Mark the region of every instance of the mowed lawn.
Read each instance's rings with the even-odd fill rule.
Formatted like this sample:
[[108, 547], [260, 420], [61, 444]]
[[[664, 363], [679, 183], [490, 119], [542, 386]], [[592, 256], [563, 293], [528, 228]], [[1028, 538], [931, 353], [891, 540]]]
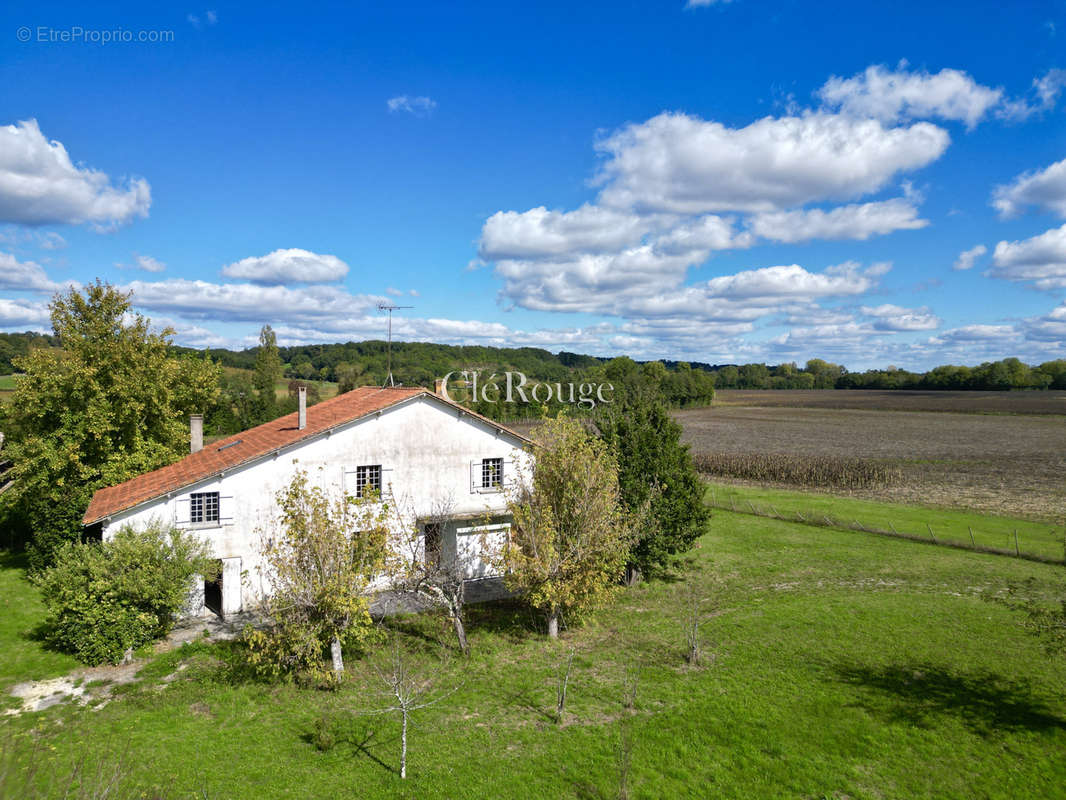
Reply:
[[[226, 666], [231, 647], [198, 645], [158, 657], [142, 671], [142, 680], [97, 711], [67, 706], [0, 721], [1, 765], [38, 763], [37, 779], [45, 784], [80, 764], [119, 766], [123, 785], [135, 796], [166, 788], [168, 797], [254, 798], [369, 797], [455, 798], [476, 797], [618, 798], [628, 749], [627, 789], [629, 797], [830, 798], [1009, 798], [1061, 796], [1066, 779], [1066, 659], [1047, 656], [1010, 610], [980, 598], [1029, 577], [1045, 600], [1063, 592], [1063, 567], [717, 511], [698, 549], [673, 578], [621, 591], [615, 603], [567, 630], [557, 644], [543, 639], [532, 616], [517, 606], [477, 607], [469, 624], [473, 656], [433, 668], [453, 646], [446, 626], [430, 616], [403, 619], [401, 638], [416, 671], [430, 670], [438, 693], [452, 693], [413, 715], [407, 781], [397, 776], [399, 725], [395, 717], [360, 714], [387, 704], [365, 662], [352, 662], [352, 683], [337, 693], [250, 682]], [[695, 668], [684, 660], [686, 626], [698, 602], [707, 663]], [[574, 655], [565, 719], [553, 722], [558, 676], [570, 650]], [[334, 746], [322, 751], [313, 743], [316, 720], [334, 735]], [[622, 702], [636, 675], [635, 707]], [[9, 781], [10, 796], [29, 791]]]

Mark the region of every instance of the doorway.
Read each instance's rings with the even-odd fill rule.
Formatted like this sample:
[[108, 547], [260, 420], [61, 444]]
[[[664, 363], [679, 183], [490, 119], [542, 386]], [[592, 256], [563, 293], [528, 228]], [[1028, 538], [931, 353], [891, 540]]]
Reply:
[[220, 617], [224, 616], [222, 603], [223, 591], [223, 575], [222, 560], [216, 560], [217, 575], [214, 580], [205, 580], [204, 585], [204, 604], [207, 609]]
[[424, 529], [424, 542], [425, 562], [427, 567], [431, 569], [435, 569], [439, 568], [441, 559], [441, 523], [428, 523]]

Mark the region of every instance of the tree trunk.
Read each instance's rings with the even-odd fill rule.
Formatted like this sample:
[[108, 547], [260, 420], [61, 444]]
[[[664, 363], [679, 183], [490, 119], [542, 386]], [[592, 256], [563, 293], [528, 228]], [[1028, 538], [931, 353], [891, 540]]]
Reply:
[[408, 713], [405, 707], [402, 712], [401, 766], [400, 775], [402, 779], [406, 779], [406, 765], [407, 743], [407, 735]]
[[344, 666], [340, 639], [335, 636], [331, 643], [332, 670], [338, 676], [344, 673]]
[[461, 651], [465, 654], [468, 653], [468, 643], [465, 631], [465, 627], [463, 621], [462, 616], [458, 614], [452, 614], [452, 618], [455, 630]]
[[630, 562], [626, 564], [625, 583], [628, 586], [633, 586], [639, 583], [642, 578], [642, 572], [637, 564]]
[[559, 634], [559, 611], [557, 608], [553, 608], [549, 613], [547, 621], [547, 628], [548, 638], [557, 639]]

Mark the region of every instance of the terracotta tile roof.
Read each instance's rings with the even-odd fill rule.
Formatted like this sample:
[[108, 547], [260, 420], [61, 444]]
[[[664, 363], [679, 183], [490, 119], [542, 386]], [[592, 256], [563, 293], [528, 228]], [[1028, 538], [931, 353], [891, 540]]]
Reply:
[[[299, 430], [296, 412], [210, 444], [172, 464], [96, 492], [83, 518], [83, 524], [88, 525], [152, 499], [177, 490], [270, 453], [277, 449], [309, 438], [342, 424], [350, 422], [421, 394], [433, 395], [428, 390], [418, 387], [361, 387], [308, 407], [306, 428]], [[439, 397], [440, 402], [456, 405]], [[500, 424], [488, 421], [499, 429]]]

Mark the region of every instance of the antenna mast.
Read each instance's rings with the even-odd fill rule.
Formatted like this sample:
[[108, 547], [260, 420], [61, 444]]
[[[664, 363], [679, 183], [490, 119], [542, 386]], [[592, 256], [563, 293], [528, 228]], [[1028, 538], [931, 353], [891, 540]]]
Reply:
[[395, 386], [391, 369], [391, 334], [392, 312], [398, 309], [406, 309], [415, 307], [413, 306], [405, 306], [386, 304], [378, 304], [379, 311], [388, 311], [388, 328], [387, 351], [387, 377], [385, 382], [382, 387], [389, 386]]

